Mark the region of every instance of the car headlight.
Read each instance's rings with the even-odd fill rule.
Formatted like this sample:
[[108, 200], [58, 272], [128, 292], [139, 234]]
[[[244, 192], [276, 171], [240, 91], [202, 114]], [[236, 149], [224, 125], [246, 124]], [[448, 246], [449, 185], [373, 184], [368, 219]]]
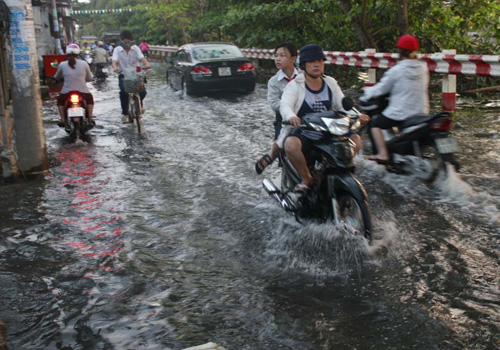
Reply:
[[342, 118], [338, 118], [334, 119], [330, 118], [322, 118], [323, 121], [327, 127], [329, 132], [334, 135], [341, 136], [347, 134], [350, 130], [350, 121], [349, 117], [346, 117]]

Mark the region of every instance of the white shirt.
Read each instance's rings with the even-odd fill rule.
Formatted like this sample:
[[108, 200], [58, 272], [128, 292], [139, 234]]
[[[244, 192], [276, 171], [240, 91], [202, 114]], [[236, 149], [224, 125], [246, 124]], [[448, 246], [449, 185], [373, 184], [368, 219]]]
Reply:
[[406, 119], [415, 114], [429, 114], [429, 98], [428, 94], [429, 76], [427, 65], [419, 61], [408, 59], [400, 61], [393, 67], [386, 71], [379, 83], [365, 89], [361, 99], [368, 100], [373, 97], [381, 96], [390, 92], [389, 106], [383, 112], [384, 116], [393, 120], [401, 121]]
[[55, 77], [57, 79], [62, 77], [64, 80], [63, 87], [60, 94], [65, 94], [71, 91], [78, 91], [84, 93], [90, 93], [88, 88], [86, 82], [92, 81], [92, 75], [89, 66], [85, 61], [76, 58], [76, 61], [74, 69], [70, 67], [68, 61], [64, 61], [59, 64]]
[[132, 45], [128, 53], [123, 47], [117, 46], [113, 51], [112, 61], [117, 61], [118, 67], [122, 70], [128, 68], [134, 68], [139, 65], [139, 60], [144, 57], [143, 53], [137, 45]]
[[[306, 79], [304, 74], [298, 74], [298, 76], [292, 81], [286, 85], [280, 103], [280, 113], [282, 116], [284, 121], [288, 121], [298, 113], [305, 99], [306, 91], [305, 83]], [[345, 111], [342, 105], [342, 101], [344, 95], [336, 80], [329, 76], [324, 76], [323, 79], [332, 92], [332, 103], [331, 110]], [[292, 130], [293, 126], [289, 125], [284, 125], [276, 142], [280, 148], [283, 148], [283, 144], [286, 137]]]
[[280, 100], [284, 89], [290, 80], [292, 80], [298, 75], [298, 71], [294, 68], [291, 79], [287, 77], [285, 73], [280, 69], [277, 74], [270, 79], [268, 83], [268, 89], [267, 98], [274, 112], [279, 112], [280, 106]]

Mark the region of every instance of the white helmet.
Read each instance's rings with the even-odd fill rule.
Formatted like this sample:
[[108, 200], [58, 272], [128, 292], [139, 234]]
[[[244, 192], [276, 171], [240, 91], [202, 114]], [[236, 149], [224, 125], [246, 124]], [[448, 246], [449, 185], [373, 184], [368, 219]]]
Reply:
[[98, 46], [100, 47], [104, 45], [105, 44], [101, 41], [98, 41]]
[[78, 45], [76, 44], [68, 44], [66, 48], [66, 54], [70, 54], [79, 55], [80, 53], [80, 49]]

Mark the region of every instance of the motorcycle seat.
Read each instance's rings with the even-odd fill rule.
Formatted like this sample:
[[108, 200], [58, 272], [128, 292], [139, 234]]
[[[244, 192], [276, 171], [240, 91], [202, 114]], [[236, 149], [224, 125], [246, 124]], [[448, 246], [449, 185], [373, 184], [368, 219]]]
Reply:
[[435, 117], [433, 115], [421, 114], [417, 114], [411, 116], [407, 119], [402, 122], [399, 126], [399, 128], [406, 128], [423, 123], [425, 123], [429, 121]]
[[446, 112], [442, 111], [444, 112], [439, 112], [431, 115], [423, 114], [418, 114], [414, 115], [403, 121], [403, 123], [398, 127], [402, 128], [406, 128], [423, 123], [426, 123], [438, 117], [450, 117], [450, 112]]

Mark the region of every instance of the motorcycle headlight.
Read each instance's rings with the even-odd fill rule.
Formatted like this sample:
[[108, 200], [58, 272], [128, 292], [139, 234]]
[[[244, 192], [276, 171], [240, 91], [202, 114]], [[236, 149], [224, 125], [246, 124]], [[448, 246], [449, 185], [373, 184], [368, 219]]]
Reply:
[[334, 119], [330, 118], [322, 118], [323, 121], [327, 127], [329, 132], [334, 135], [341, 136], [347, 134], [350, 130], [350, 121], [349, 117], [345, 117], [343, 118]]

